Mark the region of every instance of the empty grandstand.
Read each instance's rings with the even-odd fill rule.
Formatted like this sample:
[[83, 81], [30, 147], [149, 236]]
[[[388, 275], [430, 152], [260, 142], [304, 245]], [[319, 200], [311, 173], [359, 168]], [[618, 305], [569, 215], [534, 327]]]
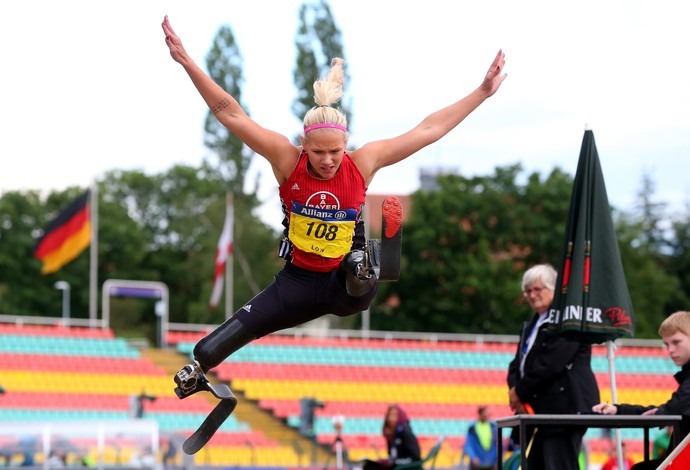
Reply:
[[[386, 450], [381, 433], [382, 417], [389, 403], [404, 405], [425, 455], [439, 439], [444, 438], [434, 466], [438, 468], [458, 467], [465, 434], [479, 404], [488, 406], [493, 417], [508, 416], [505, 379], [507, 366], [514, 353], [515, 338], [461, 337], [383, 333], [362, 337], [361, 332], [336, 332], [311, 337], [306, 330], [284, 332], [259, 339], [235, 353], [212, 372], [213, 379], [228, 383], [241, 400], [237, 410], [203, 450], [191, 457], [180, 451], [180, 442], [196, 428], [214, 406], [215, 400], [202, 393], [179, 401], [173, 392], [172, 374], [186, 362], [201, 332], [169, 330], [165, 349], [134, 346], [107, 329], [0, 322], [0, 384], [5, 393], [0, 396], [0, 456], [7, 465], [48, 466], [48, 459], [58, 451], [68, 465], [135, 466], [147, 458], [167, 467], [336, 467], [334, 444], [337, 438], [332, 418], [343, 415], [342, 441], [348, 461], [385, 456]], [[675, 369], [657, 343], [630, 342], [617, 351], [616, 376], [619, 401], [638, 403], [659, 403], [667, 400], [675, 385], [671, 376]], [[594, 346], [593, 367], [604, 398], [610, 400], [609, 367], [604, 346]], [[590, 462], [593, 466], [604, 461], [609, 444], [601, 429], [590, 429], [586, 436]], [[300, 431], [303, 398], [312, 398], [324, 405], [314, 408], [313, 436]], [[642, 459], [642, 430], [627, 429], [620, 431], [634, 459]]]

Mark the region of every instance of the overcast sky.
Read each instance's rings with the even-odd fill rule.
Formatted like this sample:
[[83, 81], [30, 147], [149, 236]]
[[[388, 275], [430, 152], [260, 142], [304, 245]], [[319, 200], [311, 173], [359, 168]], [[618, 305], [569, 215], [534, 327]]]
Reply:
[[[505, 50], [507, 78], [500, 90], [448, 136], [401, 163], [378, 172], [369, 193], [406, 194], [418, 189], [420, 168], [455, 169], [469, 176], [491, 174], [495, 167], [521, 163], [527, 172], [538, 171], [545, 175], [557, 166], [574, 176], [585, 125], [593, 129], [611, 205], [631, 211], [644, 173], [656, 184], [655, 199], [679, 210], [690, 197], [690, 89], [690, 59], [686, 7], [683, 1], [495, 1], [489, 2], [377, 0], [330, 0], [335, 19], [343, 35], [345, 55], [351, 78], [347, 91], [352, 104], [351, 143], [355, 145], [404, 133], [432, 112], [465, 96], [479, 85], [498, 48]], [[262, 125], [292, 137], [302, 126], [289, 110], [295, 95], [292, 79], [299, 0], [145, 1], [125, 0], [118, 2], [36, 0], [0, 3], [0, 37], [3, 59], [2, 85], [0, 89], [0, 191], [23, 189], [60, 189], [74, 185], [85, 187], [111, 169], [161, 172], [178, 163], [198, 165], [207, 152], [203, 145], [203, 125], [206, 107], [181, 67], [172, 61], [164, 42], [160, 24], [166, 13], [190, 55], [201, 65], [221, 24], [231, 26], [244, 59], [243, 99], [251, 116]], [[260, 177], [265, 217], [274, 226], [279, 223], [276, 183], [265, 160], [256, 156], [251, 173]]]

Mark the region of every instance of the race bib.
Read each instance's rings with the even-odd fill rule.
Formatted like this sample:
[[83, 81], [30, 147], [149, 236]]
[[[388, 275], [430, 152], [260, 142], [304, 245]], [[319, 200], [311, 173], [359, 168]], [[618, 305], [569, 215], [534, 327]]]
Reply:
[[357, 214], [356, 209], [324, 209], [303, 205], [293, 201], [291, 210], [289, 237], [294, 246], [305, 252], [312, 253], [328, 258], [337, 258], [343, 256], [351, 250], [352, 240]]

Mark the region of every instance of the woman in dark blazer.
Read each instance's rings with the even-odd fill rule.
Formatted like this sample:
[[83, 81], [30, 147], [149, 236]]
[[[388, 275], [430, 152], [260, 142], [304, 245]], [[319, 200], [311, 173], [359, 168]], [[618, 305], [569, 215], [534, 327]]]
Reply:
[[[534, 313], [533, 318], [525, 324], [521, 332], [517, 351], [509, 366], [507, 380], [509, 388], [509, 403], [512, 410], [520, 415], [531, 411], [537, 414], [568, 414], [591, 413], [593, 405], [599, 403], [599, 389], [591, 367], [591, 345], [548, 331], [549, 309], [553, 300], [557, 273], [551, 265], [541, 264], [528, 269], [523, 276], [522, 291]], [[528, 470], [575, 470], [579, 469], [578, 460], [585, 428], [542, 427], [535, 432], [528, 432], [528, 436], [534, 436], [527, 457]]]

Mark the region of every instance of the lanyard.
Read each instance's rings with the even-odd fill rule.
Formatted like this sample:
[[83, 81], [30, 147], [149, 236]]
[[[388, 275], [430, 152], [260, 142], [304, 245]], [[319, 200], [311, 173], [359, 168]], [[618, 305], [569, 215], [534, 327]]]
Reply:
[[531, 331], [529, 335], [525, 339], [523, 344], [521, 361], [520, 362], [520, 371], [521, 377], [524, 376], [524, 366], [526, 358], [534, 343], [539, 329], [543, 324], [547, 322], [548, 314], [548, 310], [540, 314]]

